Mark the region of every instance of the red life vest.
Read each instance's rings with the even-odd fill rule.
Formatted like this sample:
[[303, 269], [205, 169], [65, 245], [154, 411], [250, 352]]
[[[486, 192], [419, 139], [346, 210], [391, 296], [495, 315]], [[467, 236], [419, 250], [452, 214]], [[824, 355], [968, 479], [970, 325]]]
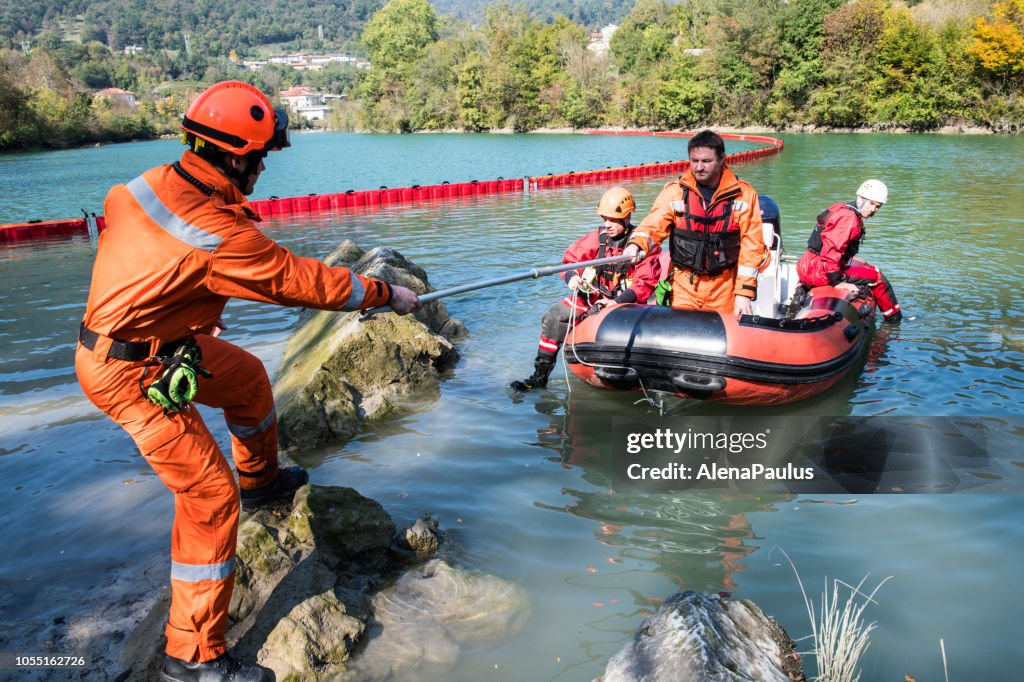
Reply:
[[698, 274], [717, 275], [736, 266], [739, 258], [741, 238], [739, 224], [732, 220], [733, 200], [742, 194], [738, 187], [724, 195], [708, 210], [703, 207], [699, 194], [691, 192], [690, 188], [683, 187], [683, 201], [672, 201], [675, 219], [670, 238], [670, 253], [672, 261], [677, 266], [690, 269]]

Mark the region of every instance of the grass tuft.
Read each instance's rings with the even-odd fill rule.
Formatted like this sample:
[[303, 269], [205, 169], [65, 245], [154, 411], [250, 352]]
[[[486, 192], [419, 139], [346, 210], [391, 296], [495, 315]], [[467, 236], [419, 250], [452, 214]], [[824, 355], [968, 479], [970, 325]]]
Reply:
[[[830, 591], [827, 577], [818, 610], [808, 595], [795, 565], [786, 552], [780, 549], [791, 567], [800, 587], [811, 626], [811, 636], [814, 646], [811, 652], [815, 657], [818, 675], [812, 678], [815, 682], [857, 682], [860, 678], [860, 661], [870, 644], [870, 636], [876, 626], [875, 622], [865, 622], [863, 615], [868, 605], [876, 602], [873, 597], [892, 576], [887, 577], [877, 584], [871, 592], [867, 593], [862, 589], [870, 574], [865, 575], [856, 587], [834, 578]], [[848, 594], [844, 602], [840, 593], [846, 590]]]

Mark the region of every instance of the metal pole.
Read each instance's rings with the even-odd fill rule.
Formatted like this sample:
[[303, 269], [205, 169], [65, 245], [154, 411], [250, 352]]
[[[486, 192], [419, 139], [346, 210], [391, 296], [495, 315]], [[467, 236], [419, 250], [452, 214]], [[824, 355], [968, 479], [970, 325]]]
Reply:
[[95, 213], [90, 217], [89, 213], [84, 209], [81, 209], [85, 217], [85, 221], [90, 241], [94, 246], [97, 242], [98, 238], [98, 228]]
[[[505, 276], [458, 286], [429, 293], [419, 296], [420, 304], [430, 302], [445, 297], [508, 283], [560, 273], [568, 271], [627, 261], [633, 258], [629, 256], [620, 255], [593, 260], [554, 266], [537, 267], [525, 272]], [[368, 313], [391, 312], [390, 306], [384, 306], [364, 311]]]

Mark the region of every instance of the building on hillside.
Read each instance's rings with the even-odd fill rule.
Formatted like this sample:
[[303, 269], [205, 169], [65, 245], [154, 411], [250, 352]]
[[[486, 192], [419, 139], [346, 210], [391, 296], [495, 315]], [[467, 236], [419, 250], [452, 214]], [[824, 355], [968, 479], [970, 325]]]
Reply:
[[271, 56], [264, 60], [242, 60], [242, 66], [249, 70], [258, 70], [268, 64], [277, 64], [290, 67], [296, 70], [320, 70], [332, 63], [352, 64], [359, 68], [365, 68], [363, 64], [369, 64], [354, 56], [345, 54], [307, 55], [299, 53], [284, 55], [277, 55]]
[[106, 100], [112, 108], [124, 109], [134, 111], [138, 106], [134, 93], [118, 88], [108, 88], [97, 91], [93, 96], [94, 99]]
[[614, 24], [609, 24], [600, 30], [591, 34], [590, 42], [586, 48], [599, 54], [604, 54], [608, 53], [610, 45], [610, 40], [619, 27]]
[[134, 44], [124, 46], [123, 51], [125, 55], [133, 56], [144, 52], [144, 48]]
[[309, 121], [324, 121], [331, 107], [330, 101], [346, 99], [345, 95], [319, 93], [312, 89], [304, 86], [298, 86], [280, 92], [279, 96], [291, 113]]
[[607, 54], [611, 42], [611, 38], [619, 28], [613, 24], [612, 23], [600, 30], [590, 34], [590, 43], [586, 48], [592, 52], [596, 52], [599, 54]]

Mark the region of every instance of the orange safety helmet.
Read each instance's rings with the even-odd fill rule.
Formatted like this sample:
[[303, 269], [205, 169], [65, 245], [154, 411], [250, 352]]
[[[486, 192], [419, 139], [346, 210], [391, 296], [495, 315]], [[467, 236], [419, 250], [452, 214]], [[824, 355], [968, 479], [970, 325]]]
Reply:
[[182, 120], [181, 129], [232, 154], [243, 155], [253, 152], [266, 152], [279, 150], [290, 145], [287, 132], [288, 118], [286, 110], [273, 108], [268, 98], [256, 87], [240, 81], [223, 81], [208, 88], [193, 101]]
[[600, 199], [597, 209], [597, 214], [602, 217], [619, 218], [617, 219], [628, 218], [634, 212], [636, 207], [634, 198], [630, 191], [622, 187], [613, 187], [605, 192]]

